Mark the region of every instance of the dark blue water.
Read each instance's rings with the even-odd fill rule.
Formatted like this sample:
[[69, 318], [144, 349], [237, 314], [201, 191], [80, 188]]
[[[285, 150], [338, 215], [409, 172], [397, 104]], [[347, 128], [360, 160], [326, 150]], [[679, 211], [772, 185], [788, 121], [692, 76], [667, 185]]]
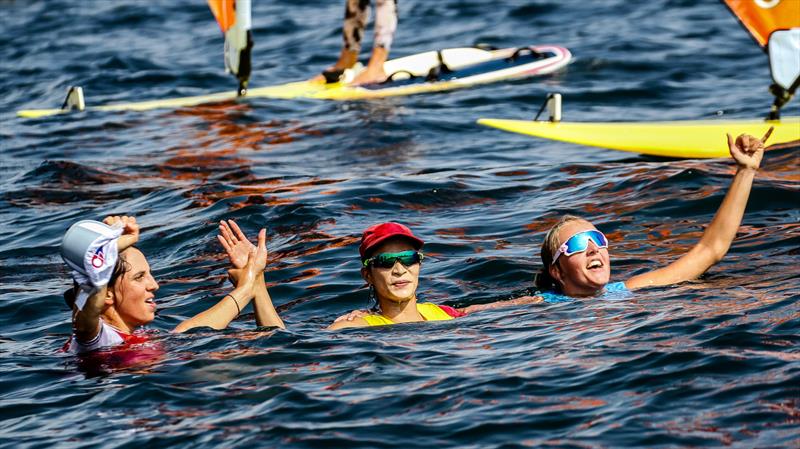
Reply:
[[[734, 170], [729, 160], [660, 160], [508, 134], [473, 124], [478, 117], [532, 118], [547, 92], [562, 92], [567, 120], [653, 120], [763, 117], [771, 104], [767, 58], [720, 2], [657, 1], [403, 1], [393, 56], [484, 42], [502, 47], [553, 43], [569, 47], [576, 58], [566, 71], [544, 78], [497, 84], [448, 93], [366, 102], [256, 99], [245, 104], [200, 107], [176, 111], [80, 114], [39, 120], [16, 119], [17, 109], [59, 106], [68, 85], [83, 85], [89, 105], [233, 90], [236, 82], [222, 71], [220, 33], [203, 1], [16, 1], [0, 0], [0, 277], [0, 447], [62, 447], [560, 447], [569, 448], [682, 447], [788, 448], [800, 446], [800, 209], [800, 156], [795, 149], [767, 153], [739, 235], [727, 257], [697, 282], [640, 293], [626, 302], [581, 301], [486, 312], [455, 321], [333, 333], [320, 330], [340, 314], [367, 305], [367, 292], [358, 274], [357, 240], [365, 226], [390, 219], [407, 223], [429, 243], [418, 295], [425, 300], [461, 306], [511, 298], [530, 289], [543, 233], [564, 212], [590, 217], [611, 238], [614, 280], [667, 264], [692, 246], [715, 212]], [[124, 213], [136, 215], [144, 227], [141, 245], [161, 285], [151, 349], [99, 359], [79, 359], [58, 352], [70, 332], [69, 313], [60, 296], [70, 281], [57, 250], [62, 234], [74, 220]], [[254, 87], [307, 78], [331, 63], [338, 54], [342, 1], [255, 1]], [[248, 233], [268, 227], [270, 260], [266, 277], [288, 330], [256, 329], [247, 312], [225, 332], [199, 331], [177, 336], [168, 333], [180, 321], [204, 309], [225, 292], [225, 261], [214, 239], [217, 221], [234, 217]], [[784, 113], [799, 116], [797, 100]]]

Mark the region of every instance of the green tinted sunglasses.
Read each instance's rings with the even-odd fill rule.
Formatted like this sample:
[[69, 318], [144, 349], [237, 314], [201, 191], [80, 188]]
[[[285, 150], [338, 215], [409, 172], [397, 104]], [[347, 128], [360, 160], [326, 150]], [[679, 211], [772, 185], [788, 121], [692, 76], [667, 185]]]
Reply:
[[395, 263], [399, 261], [403, 265], [407, 267], [421, 262], [424, 258], [423, 252], [419, 251], [408, 250], [407, 251], [388, 253], [381, 253], [363, 261], [363, 266], [366, 267], [372, 266], [380, 268], [389, 268], [393, 267]]

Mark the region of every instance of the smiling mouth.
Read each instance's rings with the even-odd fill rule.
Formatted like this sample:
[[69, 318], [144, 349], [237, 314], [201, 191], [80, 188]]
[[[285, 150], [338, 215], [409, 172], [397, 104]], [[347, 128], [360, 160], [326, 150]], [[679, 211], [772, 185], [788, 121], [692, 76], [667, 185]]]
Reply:
[[603, 263], [599, 260], [595, 260], [588, 264], [587, 268], [591, 270], [598, 269], [599, 269], [603, 267]]

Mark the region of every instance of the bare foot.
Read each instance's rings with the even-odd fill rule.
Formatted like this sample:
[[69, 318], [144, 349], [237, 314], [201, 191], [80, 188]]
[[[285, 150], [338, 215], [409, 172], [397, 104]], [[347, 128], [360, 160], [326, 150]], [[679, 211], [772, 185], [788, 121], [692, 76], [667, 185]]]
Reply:
[[354, 66], [357, 61], [358, 53], [353, 51], [342, 49], [339, 58], [335, 64], [325, 69], [322, 74], [317, 75], [308, 81], [319, 83], [334, 82], [330, 80], [326, 80], [324, 73], [329, 72], [343, 71]]
[[366, 69], [357, 75], [350, 84], [353, 85], [359, 85], [382, 82], [386, 80], [387, 76], [383, 67], [388, 58], [388, 50], [381, 47], [374, 48]]
[[383, 82], [388, 78], [382, 67], [374, 68], [367, 67], [367, 68], [357, 75], [349, 85], [359, 85], [377, 83]]

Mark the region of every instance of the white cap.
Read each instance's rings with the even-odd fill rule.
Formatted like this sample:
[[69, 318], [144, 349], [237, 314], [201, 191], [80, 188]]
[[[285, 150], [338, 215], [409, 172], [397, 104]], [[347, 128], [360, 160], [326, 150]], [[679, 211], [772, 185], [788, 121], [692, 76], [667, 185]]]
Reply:
[[82, 220], [72, 225], [65, 234], [62, 240], [61, 249], [62, 258], [71, 269], [73, 278], [81, 287], [76, 299], [76, 304], [80, 310], [93, 290], [106, 285], [109, 281], [113, 272], [118, 257], [117, 240], [122, 232], [122, 228], [109, 226], [101, 222], [90, 220]]

